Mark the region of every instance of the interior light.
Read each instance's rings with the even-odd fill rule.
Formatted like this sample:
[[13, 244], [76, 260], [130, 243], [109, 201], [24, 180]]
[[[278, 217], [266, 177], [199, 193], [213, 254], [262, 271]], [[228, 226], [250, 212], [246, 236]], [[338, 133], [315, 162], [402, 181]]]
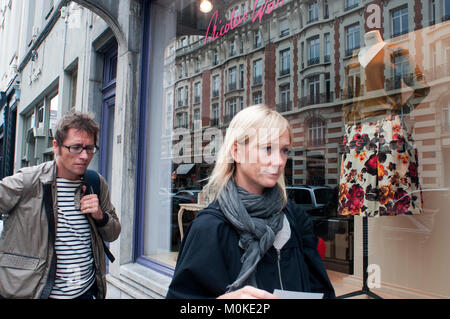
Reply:
[[200, 11], [205, 12], [203, 13], [207, 13], [211, 11], [213, 7], [211, 1], [209, 0], [202, 0], [200, 4]]

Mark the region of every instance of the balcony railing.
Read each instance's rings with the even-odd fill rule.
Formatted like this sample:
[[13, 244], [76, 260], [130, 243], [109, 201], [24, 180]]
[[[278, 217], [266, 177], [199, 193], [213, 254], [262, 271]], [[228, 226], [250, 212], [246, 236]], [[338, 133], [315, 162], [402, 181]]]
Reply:
[[237, 88], [236, 82], [232, 82], [228, 83], [228, 92], [236, 90]]
[[414, 83], [415, 76], [414, 72], [409, 74], [403, 75], [398, 75], [388, 79], [386, 79], [385, 86], [386, 90], [391, 90], [400, 89], [402, 86], [402, 79], [403, 79], [406, 85], [412, 86]]
[[329, 63], [330, 61], [330, 55], [325, 55], [324, 58], [324, 63]]
[[279, 112], [287, 112], [292, 110], [292, 101], [285, 101], [281, 103], [276, 105], [276, 110]]
[[280, 69], [280, 71], [279, 75], [282, 76], [290, 74], [290, 68], [283, 68], [285, 69]]
[[200, 102], [200, 96], [195, 96], [194, 100], [194, 104], [199, 104]]
[[311, 105], [315, 105], [320, 104], [333, 102], [333, 98], [334, 94], [333, 92], [327, 92], [325, 93], [320, 93], [319, 95], [309, 96], [305, 96], [299, 99], [299, 107], [303, 107]]
[[219, 95], [219, 90], [213, 90], [212, 93], [212, 97], [218, 97]]
[[319, 64], [320, 62], [320, 57], [312, 57], [314, 58], [310, 58], [308, 61], [308, 66], [315, 65], [315, 64]]
[[257, 75], [259, 76], [254, 76], [253, 79], [253, 85], [257, 85], [262, 84], [262, 75]]
[[218, 126], [219, 122], [219, 118], [211, 118], [210, 121], [210, 126]]

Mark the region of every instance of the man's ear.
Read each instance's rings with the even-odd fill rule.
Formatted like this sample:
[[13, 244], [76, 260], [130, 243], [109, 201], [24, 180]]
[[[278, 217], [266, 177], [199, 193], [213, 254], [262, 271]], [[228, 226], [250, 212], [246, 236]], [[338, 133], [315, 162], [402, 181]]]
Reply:
[[55, 139], [53, 139], [52, 144], [53, 150], [55, 157], [59, 155], [60, 146], [57, 143]]

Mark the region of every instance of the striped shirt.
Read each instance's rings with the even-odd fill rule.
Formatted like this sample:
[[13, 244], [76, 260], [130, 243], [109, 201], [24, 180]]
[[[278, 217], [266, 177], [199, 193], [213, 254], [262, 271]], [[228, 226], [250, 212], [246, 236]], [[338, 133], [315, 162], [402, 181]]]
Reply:
[[54, 285], [51, 293], [50, 298], [64, 299], [75, 298], [81, 295], [91, 287], [95, 279], [95, 273], [93, 265], [93, 257], [91, 243], [91, 233], [89, 223], [85, 215], [75, 208], [74, 198], [76, 189], [80, 186], [81, 181], [72, 181], [61, 178], [57, 178], [57, 195], [58, 217], [55, 246], [57, 261], [56, 276]]

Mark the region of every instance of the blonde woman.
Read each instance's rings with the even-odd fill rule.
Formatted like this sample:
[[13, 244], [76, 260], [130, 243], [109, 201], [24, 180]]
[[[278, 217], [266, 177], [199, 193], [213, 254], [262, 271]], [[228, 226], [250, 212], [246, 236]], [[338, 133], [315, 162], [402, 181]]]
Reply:
[[278, 113], [264, 105], [253, 105], [239, 112], [232, 120], [218, 154], [216, 164], [205, 189], [215, 192], [215, 199], [209, 207], [197, 214], [182, 242], [175, 272], [166, 298], [275, 298], [272, 292], [277, 289], [311, 292], [323, 292], [326, 297], [334, 297], [334, 291], [317, 250], [317, 239], [313, 234], [311, 220], [304, 211], [294, 209], [287, 201], [284, 180], [284, 170], [292, 142], [292, 132], [288, 121]]

